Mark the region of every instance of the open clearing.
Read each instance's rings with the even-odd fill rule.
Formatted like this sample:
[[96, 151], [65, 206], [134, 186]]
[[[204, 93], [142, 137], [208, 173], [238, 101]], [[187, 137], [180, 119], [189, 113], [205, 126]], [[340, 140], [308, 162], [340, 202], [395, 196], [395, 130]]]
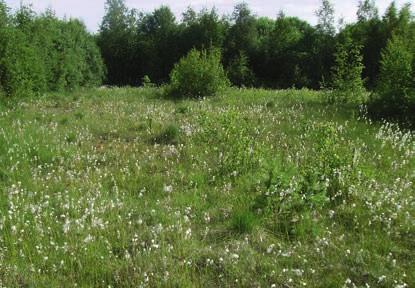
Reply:
[[39, 99], [19, 102], [14, 108], [0, 108], [0, 287], [196, 287], [355, 287], [415, 287], [415, 172], [415, 137], [389, 124], [372, 123], [352, 109], [322, 104], [319, 92], [300, 91], [228, 90], [224, 96], [200, 101], [169, 101], [158, 96], [158, 90], [123, 88], [84, 91], [65, 95], [49, 95]]

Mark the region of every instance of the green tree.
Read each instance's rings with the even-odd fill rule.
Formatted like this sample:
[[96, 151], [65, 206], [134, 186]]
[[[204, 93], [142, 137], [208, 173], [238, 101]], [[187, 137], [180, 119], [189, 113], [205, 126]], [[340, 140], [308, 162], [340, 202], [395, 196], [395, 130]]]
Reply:
[[373, 0], [359, 1], [359, 4], [357, 14], [358, 22], [347, 25], [345, 29], [339, 33], [341, 34], [345, 33], [349, 33], [355, 43], [362, 47], [363, 65], [364, 63], [363, 78], [366, 79], [365, 86], [369, 89], [373, 89], [375, 86], [379, 72], [380, 66], [380, 60], [381, 50], [386, 46], [386, 42], [383, 24], [378, 14], [378, 10]]
[[335, 21], [335, 10], [330, 0], [322, 0], [320, 8], [316, 12], [318, 19], [318, 23], [316, 27], [316, 35], [311, 44], [313, 52], [312, 57], [311, 66], [314, 67], [313, 78], [317, 80], [320, 84], [320, 86], [325, 86], [330, 76], [330, 69], [334, 63], [333, 55], [335, 51], [335, 38], [336, 30], [334, 25]]
[[414, 69], [414, 50], [410, 48], [410, 43], [415, 39], [409, 40], [401, 36], [394, 36], [388, 43], [382, 54], [380, 77], [377, 92], [372, 100], [371, 107], [371, 113], [381, 117], [392, 118], [398, 118], [402, 119], [409, 118], [415, 119], [413, 113], [415, 106], [415, 91], [414, 80], [415, 76]]
[[310, 53], [307, 41], [308, 41], [307, 37], [314, 32], [313, 28], [308, 24], [295, 17], [287, 17], [280, 13], [280, 15], [275, 22], [273, 31], [271, 32], [267, 49], [269, 58], [270, 68], [268, 73], [271, 77], [270, 81], [274, 83], [277, 88], [303, 87], [308, 81], [303, 74], [307, 68], [307, 60]]
[[182, 47], [184, 48], [180, 51], [186, 53], [192, 48], [200, 49], [221, 48], [225, 38], [226, 28], [226, 23], [220, 18], [215, 9], [209, 10], [204, 9], [198, 14], [190, 8], [183, 14], [183, 19], [181, 35]]
[[345, 34], [337, 45], [335, 55], [335, 64], [332, 70], [332, 87], [334, 91], [329, 100], [340, 103], [362, 103], [364, 100], [364, 87], [362, 77], [363, 66], [362, 62], [363, 58], [360, 52], [361, 47], [355, 44], [350, 36], [350, 35]]
[[143, 66], [145, 74], [148, 74], [152, 80], [159, 83], [168, 81], [169, 74], [176, 62], [180, 59], [179, 50], [179, 31], [174, 14], [172, 12], [167, 6], [163, 6], [144, 16], [139, 23], [138, 37], [141, 47], [143, 47], [143, 58], [141, 63]]
[[231, 83], [239, 87], [249, 87], [253, 85], [254, 83], [254, 75], [249, 66], [248, 58], [242, 50], [239, 55], [231, 61], [231, 62], [227, 70], [229, 79], [230, 79]]
[[335, 12], [334, 7], [330, 0], [322, 0], [321, 5], [321, 6], [316, 12], [316, 14], [318, 18], [318, 23], [317, 27], [320, 32], [327, 35], [332, 36], [334, 36], [336, 31], [335, 26]]
[[85, 86], [99, 85], [103, 79], [104, 68], [100, 53], [95, 43], [95, 39], [88, 33], [84, 24], [77, 20], [60, 20], [50, 10], [38, 16], [29, 6], [22, 6], [12, 15], [2, 1], [0, 3], [0, 89], [9, 96], [24, 96], [41, 94], [47, 91], [57, 91]]
[[246, 3], [240, 3], [235, 6], [232, 16], [231, 20], [233, 25], [229, 29], [225, 42], [224, 47], [224, 62], [228, 65], [235, 59], [239, 56], [241, 52], [245, 54], [249, 59], [256, 53], [258, 46], [258, 32], [256, 22], [256, 17], [254, 16]]
[[369, 21], [373, 19], [377, 19], [379, 17], [378, 10], [375, 4], [375, 0], [359, 0], [358, 8], [357, 13], [357, 17], [359, 22], [364, 22]]
[[2, 31], [0, 37], [4, 39], [2, 53], [0, 60], [0, 85], [5, 93], [10, 96], [29, 96], [35, 93], [43, 93], [46, 89], [46, 85], [44, 77], [44, 72], [40, 57], [36, 50], [28, 40], [25, 34], [14, 28], [9, 28]]
[[258, 37], [258, 33], [256, 25], [256, 20], [255, 16], [253, 16], [251, 11], [246, 3], [240, 3], [235, 6], [232, 16], [234, 23], [229, 32], [230, 39], [229, 39], [231, 47], [235, 49], [235, 51], [244, 51], [249, 53], [256, 49], [257, 41]]
[[39, 53], [30, 41], [26, 34], [15, 26], [15, 18], [9, 16], [7, 6], [2, 2], [0, 2], [0, 88], [7, 96], [29, 96], [35, 93], [43, 93], [46, 89], [46, 85], [44, 75], [44, 68]]
[[101, 50], [104, 61], [108, 71], [107, 80], [108, 84], [124, 85], [131, 84], [136, 79], [132, 76], [135, 66], [134, 56], [135, 52], [135, 30], [136, 32], [134, 14], [126, 6], [124, 0], [106, 0], [105, 9], [106, 13], [100, 26], [100, 31], [97, 43]]
[[221, 53], [216, 49], [210, 50], [209, 52], [205, 50], [199, 51], [193, 48], [189, 53], [176, 64], [170, 75], [170, 83], [168, 87], [167, 92], [170, 96], [175, 97], [201, 98], [214, 95], [229, 85], [229, 81], [226, 76], [221, 61]]

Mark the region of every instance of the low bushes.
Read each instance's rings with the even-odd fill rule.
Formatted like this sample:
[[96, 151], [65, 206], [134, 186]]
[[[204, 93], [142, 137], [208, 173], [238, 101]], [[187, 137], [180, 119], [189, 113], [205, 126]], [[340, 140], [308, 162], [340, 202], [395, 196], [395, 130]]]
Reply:
[[201, 98], [214, 95], [229, 85], [229, 81], [226, 76], [221, 61], [221, 53], [217, 50], [208, 51], [204, 50], [200, 51], [194, 49], [189, 52], [187, 56], [181, 59], [178, 64], [176, 64], [170, 75], [170, 83], [167, 89], [167, 94], [172, 97], [177, 98], [185, 97], [186, 98]]

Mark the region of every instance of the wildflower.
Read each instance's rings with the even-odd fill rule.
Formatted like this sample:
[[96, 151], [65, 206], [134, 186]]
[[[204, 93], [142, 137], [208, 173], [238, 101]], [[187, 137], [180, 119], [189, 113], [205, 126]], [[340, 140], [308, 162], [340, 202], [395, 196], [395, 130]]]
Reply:
[[239, 255], [234, 253], [231, 255], [231, 258], [236, 260], [239, 259]]
[[67, 234], [69, 232], [70, 226], [70, 221], [67, 219], [64, 224], [63, 226], [63, 230], [64, 234]]
[[187, 240], [191, 238], [192, 233], [191, 228], [190, 228], [186, 230], [185, 235], [185, 239]]
[[93, 239], [94, 238], [90, 235], [88, 235], [83, 241], [84, 243], [88, 243], [92, 241]]
[[170, 193], [174, 190], [173, 189], [172, 185], [165, 185], [164, 188], [164, 192], [169, 193]]

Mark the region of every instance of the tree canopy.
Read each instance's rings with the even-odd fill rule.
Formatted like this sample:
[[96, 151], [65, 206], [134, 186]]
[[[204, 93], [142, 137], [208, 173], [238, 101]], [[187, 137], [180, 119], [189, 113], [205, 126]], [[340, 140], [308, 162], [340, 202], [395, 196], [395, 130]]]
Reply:
[[25, 96], [52, 91], [72, 90], [82, 86], [92, 86], [99, 85], [103, 80], [105, 70], [99, 49], [93, 36], [87, 32], [85, 25], [77, 19], [59, 20], [50, 9], [39, 16], [28, 6], [23, 6], [12, 15], [4, 3], [0, 0], [0, 89], [2, 94], [10, 96]]

